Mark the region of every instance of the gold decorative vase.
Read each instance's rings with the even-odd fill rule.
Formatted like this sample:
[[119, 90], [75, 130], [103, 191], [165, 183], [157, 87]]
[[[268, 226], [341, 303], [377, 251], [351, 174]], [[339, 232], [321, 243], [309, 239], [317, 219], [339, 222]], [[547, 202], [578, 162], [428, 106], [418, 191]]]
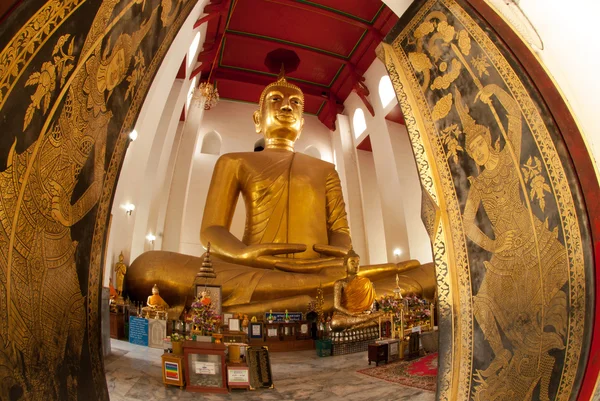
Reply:
[[223, 334], [217, 333], [213, 333], [212, 336], [215, 340], [214, 342], [217, 344], [220, 344], [221, 342], [222, 337], [223, 339]]
[[183, 342], [181, 341], [175, 341], [177, 342], [172, 342], [172, 344], [173, 354], [178, 355], [182, 355], [183, 353]]
[[240, 363], [241, 361], [241, 354], [240, 345], [230, 344], [228, 347], [229, 362], [232, 363]]

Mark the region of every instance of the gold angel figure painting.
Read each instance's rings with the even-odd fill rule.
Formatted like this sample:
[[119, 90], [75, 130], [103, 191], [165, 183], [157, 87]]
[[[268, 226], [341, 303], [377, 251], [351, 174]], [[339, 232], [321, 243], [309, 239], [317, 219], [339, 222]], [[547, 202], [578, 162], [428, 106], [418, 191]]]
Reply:
[[[48, 46], [54, 46], [50, 58], [32, 66], [22, 89], [31, 98], [20, 124], [24, 130], [42, 129], [37, 139], [20, 152], [18, 134], [8, 155], [6, 167], [0, 174], [0, 399], [47, 400], [82, 400], [81, 370], [84, 344], [89, 343], [94, 349], [89, 356], [93, 370], [103, 372], [98, 354], [97, 334], [86, 332], [86, 326], [98, 330], [98, 322], [89, 322], [88, 308], [98, 308], [86, 295], [80, 283], [87, 281], [87, 269], [77, 257], [78, 242], [72, 239], [72, 230], [98, 203], [105, 185], [107, 140], [119, 133], [110, 125], [115, 123], [109, 100], [123, 102], [133, 96], [146, 73], [146, 64], [141, 44], [152, 30], [156, 31], [162, 19], [163, 28], [173, 23], [181, 9], [178, 1], [164, 0], [160, 19], [161, 3], [136, 1], [120, 4], [115, 0], [101, 2], [88, 31], [48, 37]], [[93, 376], [98, 400], [106, 397], [104, 378]], [[56, 24], [54, 14], [45, 14], [40, 11], [36, 21], [41, 24]], [[139, 22], [126, 26], [132, 12], [139, 14]], [[90, 372], [87, 366], [83, 376], [89, 378]]]
[[[515, 65], [508, 62], [509, 53], [498, 50], [489, 33], [481, 29], [481, 22], [454, 0], [422, 0], [411, 11], [389, 46], [384, 49], [384, 58], [407, 122], [407, 127], [419, 166], [430, 166], [439, 183], [432, 189], [432, 180], [421, 180], [424, 189], [430, 193], [440, 190], [444, 197], [440, 207], [447, 218], [453, 250], [450, 272], [457, 278], [454, 290], [458, 301], [448, 312], [452, 317], [452, 330], [458, 323], [464, 335], [452, 338], [453, 348], [448, 343], [448, 353], [460, 346], [453, 365], [441, 363], [440, 375], [448, 377], [460, 369], [454, 380], [441, 377], [438, 395], [441, 399], [471, 399], [477, 401], [519, 401], [568, 399], [575, 381], [584, 339], [586, 269], [582, 237], [586, 232], [579, 222], [573, 192], [578, 188], [564, 184], [571, 171], [549, 131], [555, 129], [541, 117], [537, 98], [531, 97], [528, 79], [514, 71]], [[452, 306], [452, 294], [442, 288], [440, 293]], [[440, 253], [435, 264], [443, 263], [445, 253]]]
[[[486, 369], [476, 371], [475, 400], [501, 399], [506, 400], [529, 399], [539, 381], [541, 400], [549, 400], [548, 390], [555, 359], [548, 351], [565, 348], [567, 315], [567, 294], [561, 290], [567, 281], [565, 248], [541, 220], [535, 216], [521, 196], [521, 180], [514, 156], [520, 156], [522, 124], [519, 106], [508, 93], [493, 83], [482, 88], [477, 95], [479, 101], [492, 107], [491, 96], [495, 97], [503, 107], [507, 118], [506, 143], [501, 150], [493, 146], [489, 128], [479, 124], [471, 117], [459, 91], [455, 90], [456, 106], [464, 132], [466, 152], [483, 171], [469, 179], [471, 184], [463, 215], [463, 222], [467, 238], [492, 254], [490, 260], [484, 261], [485, 273], [478, 291], [473, 298], [474, 315], [495, 357]], [[482, 232], [476, 223], [476, 214], [482, 207], [491, 223], [494, 239]], [[501, 331], [506, 337], [511, 347], [506, 347], [501, 337]]]

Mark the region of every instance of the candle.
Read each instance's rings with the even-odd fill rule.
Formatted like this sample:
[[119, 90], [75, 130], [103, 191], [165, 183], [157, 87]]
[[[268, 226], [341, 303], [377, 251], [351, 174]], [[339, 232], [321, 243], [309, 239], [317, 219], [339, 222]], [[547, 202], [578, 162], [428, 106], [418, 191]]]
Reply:
[[381, 335], [381, 316], [379, 316], [379, 336], [380, 340], [382, 338]]

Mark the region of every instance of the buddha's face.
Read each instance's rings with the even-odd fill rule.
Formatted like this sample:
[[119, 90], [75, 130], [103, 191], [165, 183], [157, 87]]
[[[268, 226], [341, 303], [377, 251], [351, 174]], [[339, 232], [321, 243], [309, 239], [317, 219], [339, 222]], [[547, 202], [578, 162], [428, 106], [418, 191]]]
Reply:
[[158, 288], [157, 287], [153, 287], [152, 292], [153, 295], [157, 295], [159, 292]]
[[485, 139], [483, 135], [479, 135], [469, 144], [468, 149], [469, 153], [473, 158], [476, 163], [480, 166], [483, 166], [489, 160], [490, 154], [490, 149], [489, 145]]
[[353, 275], [354, 275], [358, 274], [359, 270], [360, 263], [360, 258], [358, 257], [349, 257], [347, 261], [347, 273]]
[[303, 106], [302, 93], [296, 89], [283, 86], [273, 86], [267, 91], [260, 109], [254, 113], [254, 120], [257, 133], [261, 131], [266, 139], [276, 138], [287, 139], [292, 141], [296, 141], [300, 135], [304, 122], [303, 115]]

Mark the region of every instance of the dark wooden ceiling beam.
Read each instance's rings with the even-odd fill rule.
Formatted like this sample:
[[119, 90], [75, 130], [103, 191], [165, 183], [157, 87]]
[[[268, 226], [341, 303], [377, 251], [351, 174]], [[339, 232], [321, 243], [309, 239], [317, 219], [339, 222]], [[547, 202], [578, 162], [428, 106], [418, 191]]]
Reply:
[[265, 0], [272, 3], [284, 5], [308, 11], [326, 16], [358, 27], [364, 29], [371, 30], [372, 26], [366, 23], [338, 13], [316, 6], [305, 3], [297, 2], [293, 0]]
[[[213, 78], [217, 80], [221, 79], [226, 80], [255, 84], [261, 86], [265, 86], [275, 81], [276, 77], [261, 74], [249, 71], [243, 71], [227, 68], [220, 67], [213, 71]], [[294, 81], [294, 80], [288, 77], [289, 80], [300, 88], [306, 96], [311, 96], [320, 98], [326, 100], [330, 98], [330, 90], [310, 83]]]
[[231, 31], [226, 31], [226, 37], [237, 37], [248, 38], [259, 42], [266, 43], [276, 43], [279, 47], [284, 48], [295, 51], [299, 49], [313, 53], [313, 54], [334, 60], [344, 64], [348, 64], [348, 60], [344, 57], [302, 46], [284, 42], [275, 38], [266, 37], [260, 36], [256, 36], [251, 34], [247, 34], [243, 32]]

